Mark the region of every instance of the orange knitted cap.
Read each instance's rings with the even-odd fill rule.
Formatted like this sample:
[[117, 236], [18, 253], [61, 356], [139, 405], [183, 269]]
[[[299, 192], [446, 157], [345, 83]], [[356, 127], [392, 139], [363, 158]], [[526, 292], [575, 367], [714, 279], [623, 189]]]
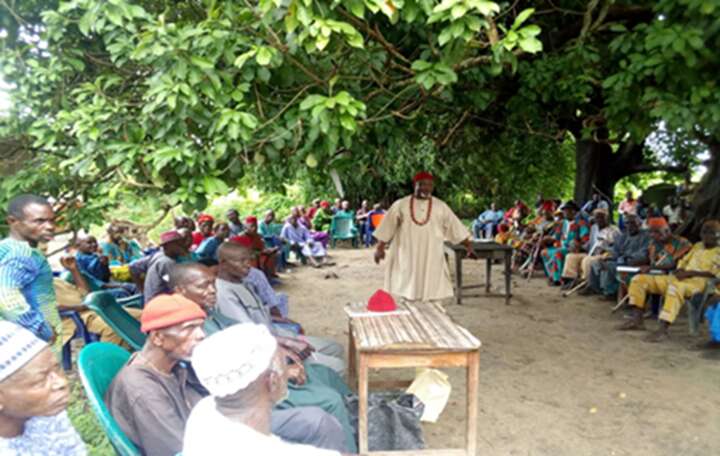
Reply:
[[170, 295], [165, 294], [155, 297], [146, 304], [141, 315], [141, 331], [145, 333], [154, 330], [166, 328], [197, 319], [205, 319], [206, 315], [199, 305], [179, 294], [174, 294]]

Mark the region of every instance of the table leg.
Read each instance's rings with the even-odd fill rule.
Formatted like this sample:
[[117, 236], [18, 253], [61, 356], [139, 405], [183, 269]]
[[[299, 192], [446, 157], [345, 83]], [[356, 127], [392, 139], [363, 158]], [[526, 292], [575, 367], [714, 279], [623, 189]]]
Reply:
[[455, 255], [455, 277], [456, 299], [456, 305], [462, 305], [462, 258], [460, 253], [456, 251], [454, 255]]
[[490, 257], [486, 259], [486, 293], [489, 293], [491, 288], [491, 276], [492, 262], [492, 258]]
[[511, 274], [512, 252], [506, 252], [505, 257], [505, 285], [506, 305], [510, 305], [511, 293]]
[[475, 456], [477, 449], [477, 424], [478, 412], [477, 408], [479, 381], [479, 350], [468, 354], [467, 373], [467, 411], [466, 450], [468, 456]]
[[361, 455], [368, 453], [368, 380], [369, 372], [368, 367], [367, 356], [361, 352], [359, 354], [359, 369], [358, 376], [359, 380], [358, 397], [359, 406], [358, 407], [358, 441], [359, 452]]
[[353, 389], [357, 384], [357, 356], [354, 335], [352, 328], [352, 324], [350, 322], [348, 325], [348, 338], [349, 336], [348, 345], [348, 385]]

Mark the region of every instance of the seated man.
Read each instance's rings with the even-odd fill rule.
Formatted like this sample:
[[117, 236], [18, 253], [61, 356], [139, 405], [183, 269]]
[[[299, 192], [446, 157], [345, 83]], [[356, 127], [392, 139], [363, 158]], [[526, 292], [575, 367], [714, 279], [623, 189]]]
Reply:
[[0, 454], [11, 456], [85, 456], [87, 451], [83, 442], [73, 427], [65, 411], [70, 399], [70, 390], [68, 382], [59, 366], [57, 358], [46, 343], [24, 328], [8, 321], [0, 319]]
[[240, 219], [239, 212], [235, 209], [229, 209], [226, 214], [228, 221], [228, 226], [231, 236], [241, 235], [245, 228], [245, 227]]
[[172, 266], [180, 262], [182, 258], [189, 255], [187, 238], [178, 231], [172, 230], [167, 232], [162, 233], [160, 237], [160, 244], [162, 251], [157, 253], [151, 260], [146, 275], [143, 288], [144, 298], [145, 304], [157, 295], [170, 292], [169, 276]]
[[349, 217], [354, 218], [355, 212], [351, 209], [349, 201], [345, 200], [344, 199], [341, 203], [340, 209], [335, 215], [343, 217]]
[[[161, 295], [146, 304], [141, 319], [143, 332], [148, 333], [145, 344], [139, 352], [134, 353], [112, 382], [106, 394], [105, 400], [109, 410], [121, 429], [140, 450], [142, 455], [159, 456], [173, 456], [182, 450], [182, 441], [187, 419], [192, 409], [208, 393], [198, 381], [190, 361], [194, 348], [204, 337], [203, 326], [206, 315], [197, 304], [179, 295]], [[340, 433], [340, 426], [319, 409], [299, 408], [292, 410], [272, 412], [272, 431], [290, 442], [313, 444], [330, 440], [327, 435], [333, 436]], [[230, 356], [226, 353], [219, 356]], [[329, 449], [340, 449], [336, 446]]]
[[293, 215], [288, 220], [283, 227], [280, 237], [287, 242], [290, 246], [302, 260], [308, 259], [312, 266], [318, 268], [322, 266], [326, 258], [327, 252], [321, 243], [312, 239], [308, 230], [298, 222], [298, 218]]
[[588, 201], [582, 206], [581, 211], [589, 216], [593, 214], [596, 209], [602, 209], [609, 213], [609, 203], [601, 197], [600, 193], [594, 192], [590, 200]]
[[619, 228], [609, 224], [609, 218], [607, 210], [603, 209], [596, 209], [593, 211], [594, 223], [590, 230], [590, 239], [582, 248], [583, 252], [573, 253], [568, 253], [566, 257], [562, 275], [562, 279], [565, 283], [564, 288], [567, 289], [573, 288], [577, 283], [579, 276], [582, 276], [582, 281], [587, 282], [590, 270], [592, 264], [609, 254], [614, 244], [615, 240], [620, 234]]
[[342, 357], [345, 351], [341, 345], [328, 339], [310, 336], [299, 339], [292, 333], [273, 328], [269, 310], [255, 294], [243, 283], [250, 269], [249, 261], [252, 257], [250, 250], [238, 244], [227, 243], [220, 249], [220, 261], [216, 284], [218, 296], [218, 309], [225, 315], [239, 322], [251, 322], [266, 325], [275, 335], [284, 339], [282, 343], [301, 354], [309, 355], [308, 361], [326, 366], [341, 374], [345, 371], [345, 362]]
[[[184, 456], [227, 455], [238, 455], [238, 448], [252, 449], [253, 454], [283, 456], [332, 456], [340, 453], [309, 446], [288, 444], [271, 435], [271, 419], [274, 405], [288, 394], [285, 355], [265, 326], [249, 323], [239, 324], [210, 336], [201, 342], [194, 351], [192, 359], [199, 379], [210, 395], [199, 402], [193, 409], [187, 422], [183, 450]], [[233, 356], [228, 358], [217, 356], [229, 347], [234, 347]]]
[[230, 230], [227, 223], [218, 223], [215, 228], [215, 232], [210, 236], [204, 239], [197, 248], [193, 254], [197, 257], [197, 261], [207, 264], [212, 265], [217, 263], [217, 251], [219, 247], [230, 235]]
[[659, 275], [639, 274], [632, 279], [628, 293], [633, 311], [631, 319], [617, 328], [621, 330], [644, 330], [644, 312], [647, 294], [659, 294], [664, 296], [663, 306], [659, 316], [660, 324], [659, 329], [646, 339], [651, 342], [659, 342], [669, 337], [668, 328], [675, 320], [685, 300], [695, 294], [704, 292], [709, 280], [720, 276], [720, 247], [718, 243], [720, 236], [720, 221], [706, 221], [703, 225], [701, 231], [702, 241], [695, 244], [687, 255], [678, 262], [678, 268], [672, 275]]
[[[73, 283], [67, 281], [57, 277], [52, 280], [59, 310], [73, 310], [77, 312], [89, 332], [99, 335], [101, 341], [108, 342], [127, 347], [126, 343], [95, 312], [87, 308], [83, 303], [85, 296], [92, 291], [78, 268], [75, 257], [67, 256], [60, 259], [60, 264], [72, 273]], [[74, 321], [69, 318], [62, 318], [63, 327], [62, 334], [62, 346], [72, 339], [76, 329]], [[134, 318], [140, 319], [141, 309], [125, 308]]]
[[[351, 392], [339, 376], [332, 370], [324, 366], [301, 360], [296, 352], [288, 351], [288, 360], [294, 364], [287, 370], [291, 383], [288, 396], [275, 407], [279, 409], [296, 409], [300, 407], [319, 407], [335, 417], [342, 426], [344, 433], [343, 442], [347, 442], [349, 448], [355, 448], [353, 433], [347, 409], [343, 397]], [[178, 293], [203, 307], [208, 316], [204, 325], [206, 334], [211, 335], [241, 322], [219, 312], [216, 297], [215, 276], [210, 269], [199, 264], [185, 264], [176, 266], [172, 273], [172, 280]], [[292, 350], [286, 345], [287, 339], [278, 336], [278, 342], [287, 349]], [[304, 356], [302, 351], [299, 355]]]
[[[248, 243], [256, 255], [253, 266], [263, 271], [268, 277], [273, 278], [278, 277], [276, 270], [276, 259], [280, 249], [278, 246], [272, 247], [266, 247], [263, 237], [257, 231], [258, 227], [257, 218], [253, 216], [248, 216], [245, 221], [246, 231], [240, 236], [235, 236], [230, 240], [243, 243]], [[247, 238], [247, 241], [243, 241], [243, 238]]]
[[126, 265], [142, 257], [143, 253], [139, 244], [134, 240], [129, 240], [124, 237], [125, 233], [125, 228], [119, 225], [115, 225], [111, 224], [107, 229], [108, 241], [101, 243], [102, 254], [108, 257], [110, 267]]
[[554, 246], [544, 249], [541, 254], [546, 273], [550, 284], [556, 286], [561, 285], [562, 273], [567, 253], [581, 253], [589, 241], [590, 229], [588, 219], [579, 211], [577, 206], [574, 201], [568, 201], [561, 208], [564, 218], [562, 231], [559, 239]]
[[472, 228], [473, 234], [476, 239], [483, 239], [481, 238], [491, 239], [497, 226], [503, 220], [504, 211], [500, 210], [497, 210], [496, 204], [493, 202], [488, 210], [481, 213], [475, 221], [473, 221]]
[[580, 295], [588, 295], [599, 293], [609, 299], [614, 300], [620, 284], [617, 272], [617, 266], [640, 266], [648, 264], [648, 249], [650, 238], [647, 232], [640, 229], [641, 225], [640, 219], [635, 215], [627, 215], [625, 221], [625, 232], [619, 235], [609, 255], [591, 264], [588, 279], [588, 286], [580, 292]]
[[111, 274], [109, 266], [109, 260], [107, 256], [98, 254], [98, 244], [95, 236], [83, 236], [77, 242], [77, 251], [76, 256], [77, 266], [88, 282], [92, 290], [99, 290], [108, 291], [117, 298], [125, 298], [137, 294], [138, 291], [134, 285], [129, 283], [122, 283], [111, 280]]
[[340, 344], [324, 338], [308, 336], [301, 340], [291, 333], [287, 333], [271, 327], [272, 322], [269, 310], [253, 292], [243, 283], [249, 271], [252, 254], [250, 250], [236, 243], [226, 243], [220, 249], [220, 260], [216, 285], [218, 296], [217, 306], [221, 313], [240, 322], [252, 322], [265, 325], [279, 337], [283, 337], [283, 344], [301, 354], [309, 354], [309, 362], [323, 364], [341, 374], [345, 371], [345, 364], [343, 359], [344, 349]]

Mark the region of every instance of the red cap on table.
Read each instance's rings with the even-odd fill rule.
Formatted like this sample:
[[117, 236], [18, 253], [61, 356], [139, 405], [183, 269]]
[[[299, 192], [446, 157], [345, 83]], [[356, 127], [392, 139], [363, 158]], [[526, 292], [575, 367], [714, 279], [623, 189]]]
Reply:
[[377, 290], [371, 297], [368, 302], [367, 307], [369, 311], [378, 312], [388, 312], [396, 310], [397, 308], [394, 298], [388, 293], [382, 290]]

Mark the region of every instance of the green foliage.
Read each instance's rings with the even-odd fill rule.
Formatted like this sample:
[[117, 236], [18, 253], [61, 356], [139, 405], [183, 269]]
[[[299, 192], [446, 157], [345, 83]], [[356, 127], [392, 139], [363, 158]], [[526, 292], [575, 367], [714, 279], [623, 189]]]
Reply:
[[[486, 0], [446, 0], [437, 5], [429, 0], [342, 0], [331, 4], [310, 0], [263, 0], [257, 3], [216, 0], [201, 3], [190, 0], [173, 2], [118, 0], [63, 0], [54, 5], [29, 3], [12, 12], [36, 20], [22, 25], [23, 33], [8, 34], [0, 57], [3, 79], [15, 85], [11, 116], [0, 121], [0, 135], [27, 155], [22, 171], [3, 181], [0, 192], [5, 198], [24, 187], [85, 202], [99, 199], [110, 205], [118, 203], [113, 194], [128, 188], [142, 198], [158, 195], [171, 206], [181, 204], [186, 211], [204, 208], [210, 199], [226, 194], [249, 174], [262, 189], [281, 190], [284, 182], [325, 180], [337, 157], [351, 155], [355, 161], [372, 160], [386, 149], [385, 135], [401, 132], [403, 119], [429, 115], [425, 108], [432, 99], [453, 99], [462, 82], [486, 80], [484, 66], [492, 66], [495, 77], [516, 65], [518, 55], [540, 51], [539, 28], [530, 24], [532, 9], [495, 20], [501, 5]], [[100, 219], [104, 208], [83, 206], [83, 215], [71, 219], [81, 224]], [[402, 135], [410, 146], [430, 138]]]

